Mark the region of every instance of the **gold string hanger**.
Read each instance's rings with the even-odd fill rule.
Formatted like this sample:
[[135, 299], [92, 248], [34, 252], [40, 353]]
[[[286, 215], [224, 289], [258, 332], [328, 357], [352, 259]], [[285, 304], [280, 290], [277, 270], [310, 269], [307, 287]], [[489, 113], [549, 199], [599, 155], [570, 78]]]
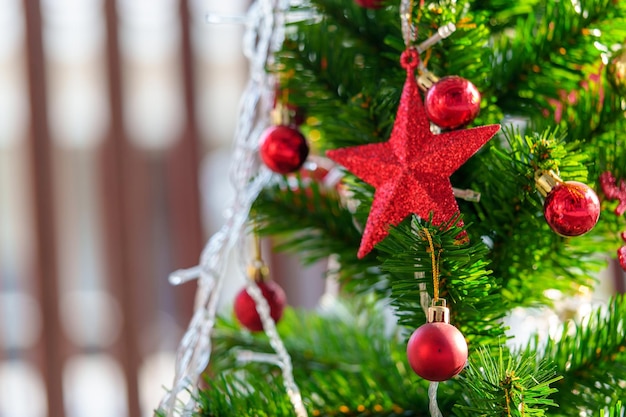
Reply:
[[433, 275], [433, 304], [436, 304], [439, 300], [439, 289], [440, 283], [439, 270], [440, 253], [444, 250], [440, 248], [436, 255], [432, 237], [431, 233], [426, 229], [424, 229], [420, 232], [423, 233], [429, 244], [431, 259]]

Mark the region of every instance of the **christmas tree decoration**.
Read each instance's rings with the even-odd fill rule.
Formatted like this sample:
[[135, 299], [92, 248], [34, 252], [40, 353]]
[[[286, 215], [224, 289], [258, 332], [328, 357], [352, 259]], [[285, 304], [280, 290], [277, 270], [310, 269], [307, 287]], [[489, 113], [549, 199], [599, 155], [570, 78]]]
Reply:
[[428, 310], [428, 321], [413, 332], [407, 345], [407, 356], [409, 364], [416, 374], [429, 381], [444, 381], [450, 379], [462, 371], [468, 359], [468, 347], [464, 337], [458, 329], [449, 323], [450, 310], [446, 307], [445, 299], [438, 299], [443, 303], [441, 306], [433, 304]]
[[313, 210], [315, 209], [314, 205], [315, 195], [317, 193], [321, 196], [325, 196], [330, 192], [342, 193], [342, 189], [341, 185], [342, 173], [331, 161], [325, 158], [317, 156], [308, 159], [301, 169], [296, 172], [286, 176], [286, 186], [295, 194], [304, 194], [304, 198], [294, 201], [295, 206], [304, 203]]
[[566, 237], [574, 237], [582, 235], [590, 231], [596, 224], [599, 218], [601, 209], [599, 200], [595, 192], [586, 184], [575, 181], [562, 181], [553, 171], [537, 173], [537, 187], [545, 198], [544, 205], [544, 216], [548, 224], [556, 234]]
[[289, 101], [289, 89], [282, 89], [278, 85], [275, 90], [272, 119], [275, 125], [280, 125], [279, 124], [298, 127], [304, 123], [305, 119], [305, 114], [302, 108], [301, 108]]
[[626, 179], [620, 179], [618, 186], [617, 181], [610, 171], [606, 171], [600, 175], [600, 184], [605, 197], [609, 200], [618, 200], [618, 204], [614, 211], [615, 215], [620, 216], [626, 212]]
[[622, 96], [626, 96], [626, 48], [623, 47], [614, 52], [606, 68], [608, 80], [618, 94]]
[[[415, 233], [428, 241], [428, 253], [432, 267], [433, 291], [433, 297], [429, 307], [425, 308], [430, 297], [423, 282], [419, 284], [420, 300], [428, 321], [413, 332], [407, 344], [407, 359], [414, 372], [421, 377], [434, 383], [447, 380], [458, 374], [463, 370], [468, 358], [468, 346], [461, 332], [455, 327], [450, 324], [450, 312], [445, 299], [439, 297], [440, 289], [439, 263], [441, 252], [436, 250], [432, 236], [428, 229], [414, 228]], [[436, 384], [432, 388], [431, 407], [436, 407]]]
[[[275, 282], [269, 279], [269, 269], [262, 258], [261, 251], [261, 241], [258, 235], [254, 234], [254, 257], [249, 268], [249, 279], [254, 281], [266, 302], [269, 309], [269, 315], [275, 323], [280, 320], [287, 303], [286, 295], [283, 289]], [[247, 286], [241, 290], [237, 295], [233, 307], [234, 313], [241, 325], [253, 332], [259, 332], [264, 330], [265, 324], [258, 310], [260, 307], [257, 301], [248, 291], [251, 287]]]
[[[263, 323], [256, 308], [256, 304], [245, 288], [238, 293], [235, 299], [234, 308], [235, 315], [240, 323], [249, 330], [253, 332], [258, 332], [263, 331]], [[264, 298], [266, 299], [270, 309], [270, 316], [276, 323], [281, 319], [285, 307], [287, 303], [285, 292], [275, 281], [264, 279], [256, 282]]]
[[[626, 182], [624, 179], [620, 179], [618, 187], [617, 181], [610, 171], [606, 171], [600, 175], [600, 183], [603, 193], [608, 200], [618, 200], [618, 204], [615, 209], [614, 212], [616, 216], [622, 216], [626, 211]], [[626, 271], [626, 244], [617, 250], [618, 258], [621, 267]], [[620, 235], [622, 239], [626, 242], [626, 232], [622, 232]]]
[[459, 128], [468, 124], [477, 116], [480, 110], [481, 95], [477, 88], [470, 81], [458, 76], [448, 76], [442, 78], [430, 87], [425, 96], [424, 106], [426, 114], [429, 120], [441, 128], [447, 130]]
[[[618, 258], [619, 263], [623, 270], [626, 271], [626, 244], [622, 246], [617, 250]], [[626, 232], [622, 232], [620, 235], [623, 241], [626, 242]]]
[[432, 133], [417, 86], [414, 71], [419, 62], [417, 50], [410, 48], [401, 55], [401, 63], [407, 74], [390, 140], [385, 142], [332, 150], [326, 152], [329, 158], [342, 165], [353, 174], [376, 188], [374, 199], [357, 256], [362, 258], [373, 249], [375, 245], [387, 236], [389, 226], [398, 224], [407, 216], [414, 213], [426, 219], [432, 212], [435, 225], [446, 221], [459, 212], [449, 177], [501, 129], [499, 125], [490, 125], [436, 135]]
[[599, 219], [600, 211], [600, 205], [598, 197], [592, 189], [585, 184], [574, 181], [568, 181], [557, 185], [551, 191], [547, 196], [544, 205], [544, 215], [548, 224], [557, 233], [563, 236], [570, 237], [579, 236], [588, 232], [593, 228]]
[[[624, 278], [620, 267], [599, 271], [613, 257], [626, 265], [626, 234], [620, 226], [624, 217], [607, 219], [593, 228], [600, 206], [587, 185], [604, 185], [598, 193], [603, 211], [625, 214], [622, 181], [626, 164], [624, 97], [615, 78], [613, 88], [600, 88], [618, 73], [618, 54], [610, 51], [626, 38], [626, 1], [581, 2], [541, 1], [541, 7], [519, 7], [519, 2], [425, 2], [409, 0], [366, 2], [255, 0], [245, 18], [244, 52], [250, 59], [251, 80], [242, 102], [230, 175], [235, 192], [218, 233], [211, 237], [194, 267], [171, 274], [173, 284], [199, 277], [194, 314], [176, 352], [175, 375], [156, 414], [160, 417], [345, 416], [528, 416], [621, 415], [626, 365], [626, 297], [616, 293]], [[333, 163], [313, 154], [290, 172], [281, 176], [261, 162], [259, 133], [272, 124], [298, 130], [292, 105], [306, 115], [315, 149], [327, 151]], [[445, 105], [427, 103], [428, 89], [435, 85], [427, 67], [480, 82], [482, 128], [462, 130], [469, 122]], [[275, 243], [272, 249], [297, 258], [280, 265], [303, 304], [285, 307], [278, 327], [272, 315], [272, 295], [267, 295], [264, 271], [249, 244], [251, 230]], [[252, 265], [253, 279], [245, 275], [247, 301], [223, 300], [234, 273], [242, 274]], [[263, 333], [251, 334], [224, 301], [235, 301], [234, 309], [258, 313]], [[541, 108], [558, 101], [561, 119], [541, 118]], [[321, 298], [308, 285], [331, 276]], [[471, 109], [472, 93], [462, 100], [461, 113]], [[545, 202], [546, 220], [554, 223], [554, 234], [540, 217]], [[498, 122], [504, 126], [497, 140], [484, 146], [499, 130]], [[583, 238], [562, 238], [587, 230]], [[539, 194], [532, 192], [535, 172]], [[345, 180], [336, 191], [337, 174]], [[278, 268], [271, 277], [282, 283]]]
[[[273, 15], [284, 15], [288, 4], [274, 0], [257, 0], [251, 6], [245, 19], [256, 24], [247, 25], [244, 47], [249, 62], [250, 80], [241, 99], [241, 111], [234, 137], [235, 151], [229, 174], [234, 193], [225, 222], [207, 242], [200, 256], [198, 265], [187, 269], [175, 271], [169, 277], [170, 284], [177, 285], [198, 278], [198, 286], [194, 306], [194, 314], [178, 346], [173, 384], [161, 400], [156, 414], [163, 417], [188, 416], [197, 412], [200, 380], [212, 357], [214, 330], [226, 277], [227, 265], [235, 258], [241, 270], [250, 262], [247, 252], [238, 247], [248, 237], [247, 226], [251, 206], [262, 190], [273, 179], [270, 171], [261, 169], [257, 163], [253, 163], [259, 146], [259, 136], [253, 134], [268, 125], [273, 104], [275, 79], [273, 74], [269, 74], [266, 67], [284, 38], [284, 22]], [[247, 280], [247, 293], [254, 299], [268, 340], [275, 353], [271, 354], [251, 355], [251, 361], [260, 362], [269, 361], [280, 368], [284, 391], [292, 413], [299, 417], [308, 417], [299, 388], [294, 378], [292, 361], [272, 320], [269, 306], [261, 291], [253, 280]]]
[[294, 127], [284, 125], [270, 126], [263, 132], [259, 150], [260, 155], [262, 160], [268, 168], [277, 173], [284, 174], [290, 173], [299, 169], [305, 161], [309, 152], [309, 148], [305, 137]]
[[377, 9], [381, 7], [382, 7], [383, 0], [354, 0], [355, 3], [360, 6], [364, 8], [373, 9]]

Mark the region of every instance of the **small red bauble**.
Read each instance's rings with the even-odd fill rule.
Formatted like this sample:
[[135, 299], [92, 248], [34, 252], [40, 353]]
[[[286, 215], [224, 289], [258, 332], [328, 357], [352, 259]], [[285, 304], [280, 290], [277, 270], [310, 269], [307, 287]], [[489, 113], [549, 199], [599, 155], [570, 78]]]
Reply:
[[[255, 301], [244, 288], [238, 294], [235, 299], [234, 306], [234, 312], [239, 322], [249, 330], [254, 332], [263, 331], [263, 327], [261, 319], [257, 311]], [[270, 310], [270, 315], [275, 322], [278, 322], [282, 316], [286, 303], [286, 296], [282, 288], [274, 281], [269, 280], [258, 282], [257, 284], [262, 293], [263, 297], [267, 300]]]
[[443, 322], [433, 322], [424, 324], [414, 331], [407, 345], [407, 355], [410, 366], [418, 376], [430, 381], [441, 381], [448, 380], [462, 371], [467, 361], [468, 355], [468, 349], [467, 344], [461, 332], [453, 325]]
[[265, 165], [273, 171], [278, 173], [285, 174], [298, 170], [304, 164], [309, 152], [309, 148], [305, 137], [296, 129], [292, 127], [283, 125], [278, 125], [267, 128], [262, 136], [260, 148], [260, 155]]
[[444, 129], [455, 129], [468, 124], [478, 115], [480, 109], [481, 95], [477, 89], [470, 81], [458, 76], [448, 76], [442, 78], [429, 88], [426, 94], [424, 105], [427, 116], [431, 122]]
[[617, 250], [618, 258], [620, 265], [625, 272], [626, 270], [626, 246], [622, 246]]
[[[625, 272], [626, 270], [626, 245], [624, 245], [617, 250], [618, 258], [620, 265]], [[621, 232], [620, 236], [626, 243], [626, 230], [625, 232]]]
[[356, 4], [364, 8], [375, 9], [382, 7], [382, 4], [383, 0], [354, 0]]
[[600, 213], [600, 202], [595, 192], [588, 185], [574, 181], [566, 181], [568, 182], [558, 183], [547, 195], [544, 204], [544, 215], [547, 222], [554, 232], [562, 236], [569, 237], [579, 236], [591, 230], [598, 221]]

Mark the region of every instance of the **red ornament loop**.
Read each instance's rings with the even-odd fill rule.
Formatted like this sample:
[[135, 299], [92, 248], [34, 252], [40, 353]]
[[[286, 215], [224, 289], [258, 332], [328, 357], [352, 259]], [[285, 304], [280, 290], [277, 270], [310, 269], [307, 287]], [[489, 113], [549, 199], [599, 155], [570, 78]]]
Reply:
[[400, 62], [402, 67], [407, 70], [411, 70], [416, 69], [420, 61], [418, 51], [414, 48], [407, 48], [402, 54], [400, 58]]

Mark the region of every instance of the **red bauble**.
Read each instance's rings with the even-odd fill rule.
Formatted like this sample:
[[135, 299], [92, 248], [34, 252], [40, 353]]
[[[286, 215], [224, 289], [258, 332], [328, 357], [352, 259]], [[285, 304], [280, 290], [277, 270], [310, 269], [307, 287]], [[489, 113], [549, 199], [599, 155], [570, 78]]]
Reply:
[[622, 246], [617, 250], [618, 258], [620, 265], [625, 272], [626, 270], [626, 246]]
[[431, 381], [443, 381], [448, 380], [462, 371], [467, 361], [468, 355], [468, 349], [467, 344], [461, 332], [453, 325], [443, 322], [432, 322], [423, 325], [414, 331], [407, 345], [407, 355], [409, 363], [414, 372], [424, 379]]
[[442, 78], [430, 88], [426, 94], [424, 106], [427, 115], [430, 121], [444, 129], [455, 129], [468, 124], [476, 117], [480, 110], [481, 94], [471, 82], [459, 76], [448, 76]]
[[544, 203], [544, 215], [547, 222], [554, 232], [562, 236], [569, 237], [579, 236], [591, 230], [598, 221], [600, 213], [600, 202], [595, 192], [588, 185], [574, 181], [568, 181], [563, 183], [558, 183], [548, 194]]
[[[249, 330], [254, 332], [263, 331], [263, 327], [261, 319], [256, 309], [256, 305], [254, 300], [244, 288], [237, 294], [234, 304], [234, 313], [241, 324]], [[282, 316], [286, 303], [286, 296], [282, 288], [273, 281], [269, 280], [256, 283], [261, 291], [263, 296], [267, 301], [270, 308], [270, 315], [275, 322], [278, 322]]]
[[260, 150], [260, 155], [265, 165], [273, 171], [278, 173], [285, 174], [298, 170], [304, 164], [309, 152], [309, 148], [305, 137], [296, 129], [292, 127], [283, 125], [269, 127], [262, 135]]
[[356, 4], [364, 8], [375, 9], [382, 7], [383, 0], [354, 0]]

